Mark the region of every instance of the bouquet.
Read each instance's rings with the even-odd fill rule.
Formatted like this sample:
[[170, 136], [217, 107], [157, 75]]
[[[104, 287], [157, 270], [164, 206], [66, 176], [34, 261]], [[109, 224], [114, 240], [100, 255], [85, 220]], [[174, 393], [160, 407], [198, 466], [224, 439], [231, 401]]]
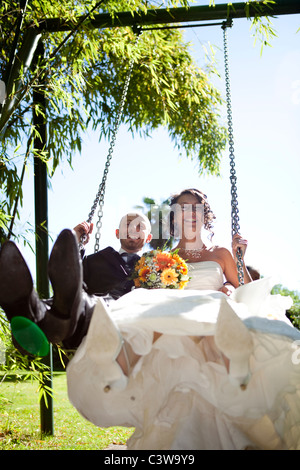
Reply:
[[154, 250], [144, 254], [136, 264], [132, 276], [135, 286], [149, 289], [162, 288], [183, 289], [190, 279], [188, 275], [188, 267], [184, 260], [176, 252], [165, 252], [158, 250]]

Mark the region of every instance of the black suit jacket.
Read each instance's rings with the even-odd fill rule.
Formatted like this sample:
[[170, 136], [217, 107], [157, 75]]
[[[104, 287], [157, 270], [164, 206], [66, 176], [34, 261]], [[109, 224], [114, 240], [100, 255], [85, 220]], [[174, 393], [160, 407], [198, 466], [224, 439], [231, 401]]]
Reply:
[[82, 262], [83, 266], [83, 281], [84, 281], [87, 293], [91, 295], [93, 294], [103, 296], [109, 294], [113, 297], [117, 298], [130, 291], [134, 284], [128, 277], [131, 274], [126, 270], [124, 261], [121, 255], [111, 247], [108, 247], [94, 254], [84, 257]]

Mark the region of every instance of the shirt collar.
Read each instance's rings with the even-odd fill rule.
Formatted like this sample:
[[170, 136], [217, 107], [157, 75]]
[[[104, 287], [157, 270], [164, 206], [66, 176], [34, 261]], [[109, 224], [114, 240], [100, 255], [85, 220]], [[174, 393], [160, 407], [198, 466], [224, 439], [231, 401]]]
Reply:
[[[120, 248], [119, 253], [121, 255], [124, 253], [132, 254], [133, 253], [128, 253], [127, 251], [122, 248]], [[135, 254], [141, 257], [142, 255], [142, 250], [139, 251], [134, 253]]]

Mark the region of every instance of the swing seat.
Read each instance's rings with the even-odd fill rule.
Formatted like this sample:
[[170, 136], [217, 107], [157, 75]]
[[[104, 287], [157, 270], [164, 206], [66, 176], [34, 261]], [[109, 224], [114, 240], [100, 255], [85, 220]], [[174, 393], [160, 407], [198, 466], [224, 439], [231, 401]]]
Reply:
[[15, 339], [20, 346], [27, 352], [32, 355], [42, 357], [49, 355], [50, 350], [49, 342], [46, 336], [40, 328], [34, 323], [26, 317], [17, 316], [12, 318], [11, 323], [12, 334]]

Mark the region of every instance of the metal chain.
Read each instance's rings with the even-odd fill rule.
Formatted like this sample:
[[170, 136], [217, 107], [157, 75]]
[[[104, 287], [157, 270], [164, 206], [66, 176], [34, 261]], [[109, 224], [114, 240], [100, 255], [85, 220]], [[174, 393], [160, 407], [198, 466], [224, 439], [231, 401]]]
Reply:
[[[116, 119], [112, 133], [111, 143], [109, 148], [104, 170], [102, 180], [98, 188], [95, 199], [88, 216], [87, 221], [90, 225], [92, 221], [98, 204], [99, 204], [98, 217], [96, 224], [95, 242], [94, 251], [95, 253], [99, 251], [101, 234], [103, 211], [104, 200], [107, 177], [109, 170], [110, 164], [113, 154], [114, 147], [116, 142], [117, 134], [120, 125], [125, 103], [134, 63], [134, 59], [131, 59], [126, 77], [119, 107]], [[142, 30], [140, 28], [136, 28], [137, 36], [135, 46], [136, 47], [140, 38]], [[81, 238], [79, 245], [79, 250], [83, 249], [83, 245], [86, 237], [84, 234]]]
[[[229, 62], [228, 56], [227, 33], [227, 26], [232, 27], [232, 21], [230, 20], [222, 24], [224, 41], [224, 53], [225, 75], [226, 92], [227, 110], [228, 131], [229, 139], [229, 148], [230, 170], [231, 192], [231, 210], [232, 232], [232, 237], [239, 232], [240, 228], [239, 221], [239, 215], [237, 193], [237, 180], [235, 166], [233, 131], [233, 129], [231, 99], [230, 85]], [[244, 282], [243, 261], [241, 249], [239, 248], [237, 252], [237, 267], [239, 284], [243, 286]]]

